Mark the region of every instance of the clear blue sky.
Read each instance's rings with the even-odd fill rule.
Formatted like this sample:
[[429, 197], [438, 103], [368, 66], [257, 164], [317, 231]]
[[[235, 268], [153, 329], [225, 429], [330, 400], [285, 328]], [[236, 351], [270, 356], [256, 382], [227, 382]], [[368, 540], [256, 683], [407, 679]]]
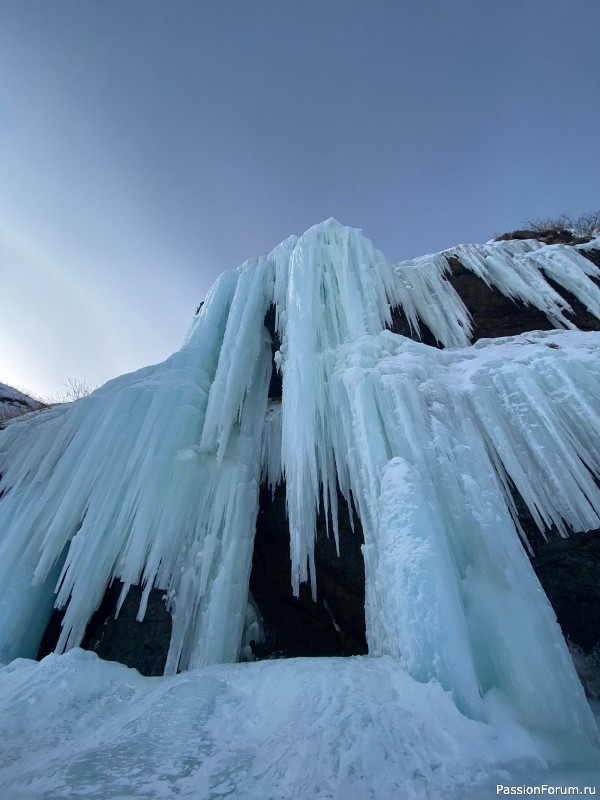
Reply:
[[49, 395], [70, 375], [95, 385], [121, 373], [162, 359], [179, 346], [194, 310], [217, 275], [329, 216], [362, 229], [392, 262], [466, 241], [484, 241], [530, 217], [598, 209], [600, 180], [598, 79], [600, 75], [599, 0], [433, 0], [393, 1], [287, 0], [231, 2], [224, 0], [0, 0], [0, 381]]

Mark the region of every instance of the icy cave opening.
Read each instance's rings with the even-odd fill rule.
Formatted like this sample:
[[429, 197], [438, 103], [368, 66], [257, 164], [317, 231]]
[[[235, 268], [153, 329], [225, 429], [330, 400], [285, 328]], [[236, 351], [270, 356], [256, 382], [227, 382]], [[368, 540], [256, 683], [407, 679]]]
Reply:
[[253, 657], [260, 659], [267, 658], [325, 656], [346, 656], [367, 654], [364, 605], [365, 595], [365, 576], [362, 549], [363, 539], [362, 528], [354, 508], [352, 524], [349, 510], [344, 501], [340, 504], [338, 520], [339, 538], [339, 555], [332, 535], [327, 529], [323, 512], [318, 515], [315, 540], [316, 594], [314, 598], [309, 584], [301, 584], [295, 597], [290, 582], [291, 566], [288, 525], [285, 516], [286, 486], [280, 484], [273, 493], [266, 487], [261, 488], [250, 584], [250, 592], [261, 618], [263, 636], [251, 648]]
[[[338, 517], [340, 553], [330, 532], [333, 523], [326, 525], [323, 513], [318, 514], [315, 547], [317, 594], [315, 599], [308, 584], [301, 584], [297, 597], [293, 593], [290, 580], [291, 568], [288, 523], [285, 508], [286, 487], [282, 482], [273, 491], [266, 486], [261, 487], [249, 587], [248, 624], [242, 634], [240, 660], [256, 660], [303, 657], [343, 657], [367, 654], [364, 605], [365, 595], [365, 577], [362, 547], [364, 541], [360, 521], [354, 508], [352, 524], [349, 510], [341, 496]], [[100, 604], [91, 616], [80, 644], [83, 649], [92, 650], [106, 660], [119, 662], [149, 676], [163, 675], [172, 633], [172, 620], [165, 603], [165, 592], [155, 588], [149, 593], [146, 611], [143, 620], [136, 619], [144, 590], [138, 585], [131, 586], [121, 608], [118, 604], [123, 582], [115, 580], [106, 590]], [[40, 660], [57, 649], [66, 610], [53, 609], [36, 656]]]
[[[251, 602], [255, 607], [259, 631], [255, 639], [248, 633], [245, 657], [252, 659], [358, 655], [367, 654], [364, 605], [365, 593], [365, 575], [362, 548], [364, 541], [361, 524], [355, 509], [348, 506], [338, 489], [338, 543], [333, 538], [333, 521], [329, 510], [327, 523], [322, 508], [317, 517], [315, 542], [316, 592], [306, 583], [301, 583], [296, 594], [292, 589], [291, 580], [290, 531], [286, 508], [287, 487], [283, 478], [274, 485], [261, 484], [249, 586]], [[282, 343], [276, 325], [277, 310], [271, 303], [265, 316], [264, 325], [271, 338], [272, 365], [268, 393], [271, 413], [280, 413], [283, 389], [282, 373], [276, 362]]]

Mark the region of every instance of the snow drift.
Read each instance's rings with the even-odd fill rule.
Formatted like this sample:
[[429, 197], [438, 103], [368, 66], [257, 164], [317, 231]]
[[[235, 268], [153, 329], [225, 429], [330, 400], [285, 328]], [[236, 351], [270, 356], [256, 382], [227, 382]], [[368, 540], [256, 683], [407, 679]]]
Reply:
[[40, 663], [18, 660], [0, 671], [0, 737], [0, 779], [6, 800], [121, 800], [159, 798], [274, 800], [373, 800], [399, 797], [408, 800], [485, 800], [494, 796], [497, 782], [593, 784], [599, 775], [579, 765], [577, 774], [548, 773], [543, 766], [553, 754], [507, 719], [497, 729], [461, 715], [448, 695], [437, 684], [420, 684], [409, 677], [392, 658], [297, 659], [214, 666], [163, 678], [143, 678], [134, 670], [100, 659], [93, 653], [74, 649], [64, 656], [50, 655]]
[[[123, 581], [122, 600], [133, 583], [146, 586], [139, 617], [153, 585], [164, 590], [174, 623], [166, 672], [237, 660], [242, 638], [260, 483], [286, 481], [293, 586], [314, 578], [315, 517], [320, 505], [330, 512], [335, 537], [338, 489], [359, 511], [365, 538], [367, 640], [371, 656], [393, 656], [416, 681], [438, 681], [467, 716], [486, 721], [494, 704], [505, 704], [528, 729], [585, 747], [596, 741], [597, 731], [557, 623], [523, 549], [511, 489], [515, 486], [541, 529], [554, 525], [563, 533], [600, 527], [598, 404], [600, 393], [600, 337], [571, 329], [470, 344], [470, 314], [445, 277], [451, 255], [500, 292], [540, 308], [557, 327], [572, 329], [567, 301], [546, 281], [564, 287], [600, 318], [599, 270], [572, 248], [519, 240], [457, 249], [392, 267], [361, 233], [329, 220], [218, 279], [193, 323], [183, 347], [163, 363], [114, 380], [69, 407], [54, 409], [0, 434], [0, 652], [7, 658], [34, 656], [53, 605], [66, 608], [58, 651], [76, 646], [111, 580]], [[268, 401], [272, 341], [263, 320], [273, 305], [281, 344], [276, 360], [284, 381], [280, 408]], [[423, 322], [445, 349], [437, 350], [386, 331], [394, 307], [402, 308], [415, 332]]]

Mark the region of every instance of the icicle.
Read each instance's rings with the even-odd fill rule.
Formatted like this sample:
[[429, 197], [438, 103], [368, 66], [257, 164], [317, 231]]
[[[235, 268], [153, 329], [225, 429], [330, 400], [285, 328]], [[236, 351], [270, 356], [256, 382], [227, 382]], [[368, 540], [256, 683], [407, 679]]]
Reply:
[[419, 333], [419, 319], [425, 322], [437, 340], [445, 347], [465, 346], [469, 344], [472, 327], [471, 317], [462, 300], [444, 276], [449, 270], [448, 262], [442, 253], [411, 261], [401, 262], [395, 269], [401, 280], [401, 286], [405, 287], [403, 292], [397, 295], [397, 305], [403, 308], [411, 327]]
[[[58, 650], [67, 649], [79, 643], [91, 615], [100, 602], [106, 587], [116, 577], [124, 582], [121, 601], [132, 583], [144, 583], [147, 591], [154, 585], [166, 590], [174, 618], [168, 669], [236, 659], [245, 610], [259, 481], [259, 454], [270, 370], [270, 347], [263, 333], [262, 314], [240, 384], [224, 393], [239, 422], [231, 420], [220, 444], [221, 468], [214, 452], [206, 453], [199, 447], [210, 391], [221, 363], [232, 355], [221, 347], [232, 322], [232, 310], [242, 310], [239, 293], [264, 299], [265, 275], [257, 269], [248, 273], [255, 281], [238, 283], [238, 273], [226, 273], [216, 284], [203, 307], [183, 348], [164, 363], [112, 381], [93, 394], [58, 413], [41, 414], [27, 427], [31, 447], [25, 459], [16, 427], [2, 439], [3, 485], [8, 489], [0, 510], [4, 525], [11, 524], [12, 535], [1, 540], [3, 578], [0, 584], [10, 596], [14, 583], [43, 583], [68, 544], [68, 551], [57, 586], [56, 605], [67, 606]], [[30, 564], [28, 575], [22, 575], [23, 564]]]
[[273, 494], [276, 487], [282, 480], [281, 451], [281, 401], [269, 402], [265, 419], [261, 448], [261, 483], [266, 485]]
[[[165, 362], [116, 379], [77, 403], [7, 427], [0, 435], [0, 654], [34, 655], [53, 603], [66, 608], [59, 650], [78, 644], [109, 583], [122, 580], [121, 603], [132, 584], [144, 585], [140, 619], [153, 585], [165, 591], [174, 622], [166, 672], [238, 658], [245, 620], [259, 486], [286, 481], [293, 588], [310, 578], [315, 592], [314, 544], [317, 512], [322, 503], [337, 542], [337, 490], [358, 509], [365, 537], [367, 635], [371, 654], [392, 654], [419, 680], [437, 679], [469, 716], [485, 718], [489, 693], [502, 692], [529, 726], [543, 730], [577, 731], [593, 739], [592, 722], [561, 634], [520, 543], [510, 485], [516, 487], [541, 530], [553, 524], [564, 533], [600, 527], [600, 493], [592, 477], [600, 475], [600, 443], [597, 431], [600, 364], [598, 335], [577, 332], [537, 333], [469, 345], [470, 315], [447, 279], [451, 257], [506, 295], [538, 307], [559, 327], [572, 327], [568, 304], [543, 276], [568, 290], [595, 314], [600, 313], [600, 292], [593, 282], [600, 272], [573, 249], [516, 241], [464, 246], [392, 267], [361, 233], [329, 220], [218, 279], [192, 325], [183, 347]], [[284, 380], [281, 404], [267, 402], [272, 346], [263, 319], [272, 304], [282, 347], [276, 359]], [[415, 332], [425, 323], [446, 350], [433, 349], [386, 331], [394, 307], [401, 307]]]
[[[396, 269], [403, 274], [416, 265], [420, 272], [428, 270], [443, 275], [445, 261], [455, 260], [479, 277], [489, 286], [493, 287], [509, 298], [518, 299], [543, 311], [554, 326], [568, 328], [576, 327], [563, 315], [571, 310], [569, 305], [545, 280], [541, 270], [580, 300], [595, 316], [600, 310], [600, 292], [589, 278], [600, 276], [600, 271], [574, 248], [565, 246], [546, 246], [534, 240], [511, 240], [484, 244], [460, 245], [440, 253], [401, 263]], [[438, 340], [444, 342], [437, 318], [441, 313], [438, 307], [434, 313], [434, 320], [429, 325]], [[451, 329], [464, 328], [465, 323], [454, 308], [455, 321], [449, 320]], [[449, 308], [451, 304], [446, 299], [441, 308]]]
[[[282, 460], [287, 489], [287, 504], [290, 528], [293, 590], [298, 594], [299, 584], [310, 576], [314, 595], [316, 591], [314, 564], [315, 517], [321, 495], [325, 505], [337, 492], [337, 478], [334, 468], [335, 463], [327, 435], [328, 417], [322, 411], [328, 386], [319, 369], [319, 355], [364, 335], [382, 330], [391, 320], [390, 307], [399, 301], [400, 285], [384, 258], [359, 232], [342, 226], [333, 219], [304, 233], [289, 252], [289, 263], [280, 261], [276, 269], [274, 297], [284, 310], [286, 326], [281, 329], [283, 385], [282, 412]], [[337, 539], [337, 519], [333, 528]]]
[[[495, 686], [506, 693], [527, 723], [543, 730], [572, 729], [594, 739], [593, 723], [555, 618], [519, 542], [498, 468], [501, 463], [531, 509], [542, 509], [540, 522], [564, 520], [576, 530], [600, 527], [600, 492], [589, 474], [600, 467], [596, 424], [600, 391], [600, 367], [598, 335], [575, 332], [538, 334], [482, 343], [471, 349], [438, 351], [385, 332], [338, 348], [333, 365], [335, 408], [342, 413], [336, 442], [347, 454], [352, 494], [356, 498], [365, 538], [367, 636], [371, 653], [395, 655], [420, 681], [435, 678], [453, 693], [458, 706], [471, 716], [486, 716], [481, 698]], [[544, 686], [536, 679], [544, 671]]]

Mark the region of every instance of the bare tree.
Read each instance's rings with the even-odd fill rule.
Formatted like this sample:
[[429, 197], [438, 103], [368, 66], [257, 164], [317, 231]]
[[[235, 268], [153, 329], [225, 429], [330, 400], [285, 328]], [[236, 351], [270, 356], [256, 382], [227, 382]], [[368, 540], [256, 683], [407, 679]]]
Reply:
[[63, 390], [58, 392], [56, 398], [55, 402], [59, 402], [63, 403], [68, 402], [72, 402], [90, 394], [94, 390], [83, 379], [75, 378], [68, 375], [66, 381], [62, 384], [64, 388]]
[[594, 211], [582, 214], [576, 217], [563, 213], [554, 218], [531, 218], [526, 220], [523, 224], [530, 230], [540, 233], [551, 231], [571, 231], [576, 235], [581, 237], [586, 236], [600, 235], [600, 211]]

